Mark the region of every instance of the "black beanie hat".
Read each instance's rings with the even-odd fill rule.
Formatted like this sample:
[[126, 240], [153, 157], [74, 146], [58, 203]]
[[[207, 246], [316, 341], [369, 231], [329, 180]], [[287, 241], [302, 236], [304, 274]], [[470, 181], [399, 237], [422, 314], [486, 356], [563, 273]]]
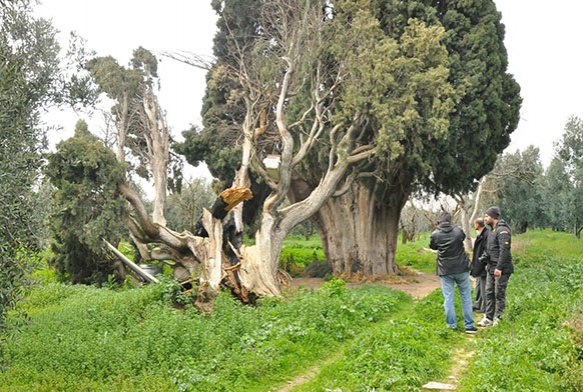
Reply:
[[500, 215], [500, 208], [496, 206], [491, 206], [486, 210], [485, 214], [489, 216], [494, 219], [499, 219]]

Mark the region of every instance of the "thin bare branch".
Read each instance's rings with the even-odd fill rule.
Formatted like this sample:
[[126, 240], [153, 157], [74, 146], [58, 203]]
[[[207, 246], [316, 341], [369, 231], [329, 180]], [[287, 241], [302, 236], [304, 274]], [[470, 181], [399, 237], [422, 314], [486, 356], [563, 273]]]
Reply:
[[159, 54], [163, 56], [182, 63], [207, 71], [211, 71], [214, 61], [213, 57], [199, 55], [191, 52], [185, 51], [179, 51], [177, 52], [159, 52]]

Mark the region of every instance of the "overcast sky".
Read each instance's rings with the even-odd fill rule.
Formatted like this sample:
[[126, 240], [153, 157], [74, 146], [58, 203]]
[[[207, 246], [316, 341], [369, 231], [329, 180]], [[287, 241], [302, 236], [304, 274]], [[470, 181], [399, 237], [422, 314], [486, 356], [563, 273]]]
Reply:
[[553, 154], [553, 142], [561, 139], [566, 122], [571, 115], [583, 118], [583, 61], [580, 42], [583, 37], [583, 0], [556, 0], [552, 2], [544, 2], [540, 0], [496, 0], [497, 7], [502, 13], [502, 21], [506, 27], [505, 45], [509, 56], [509, 72], [513, 74], [520, 85], [523, 99], [520, 122], [517, 129], [512, 135], [512, 142], [507, 151], [512, 153], [518, 149], [522, 150], [531, 144], [540, 148], [543, 165], [548, 166]]
[[[509, 54], [509, 70], [520, 84], [523, 103], [518, 129], [512, 134], [512, 142], [507, 151], [523, 150], [530, 144], [540, 147], [542, 163], [547, 166], [553, 155], [553, 143], [561, 138], [565, 124], [571, 114], [583, 118], [583, 107], [579, 95], [583, 90], [583, 59], [580, 55], [580, 42], [583, 37], [583, 24], [580, 19], [583, 14], [583, 0], [556, 0], [550, 3], [542, 0], [497, 0], [496, 4], [506, 27], [505, 44]], [[98, 55], [112, 55], [121, 65], [127, 65], [133, 50], [141, 46], [155, 53], [185, 51], [204, 56], [211, 56], [216, 18], [208, 0], [109, 0], [91, 1], [69, 0], [43, 0], [37, 11], [39, 15], [52, 20], [55, 27], [60, 30], [63, 42], [67, 42], [69, 32], [74, 31], [87, 40], [87, 49], [96, 51]], [[201, 102], [205, 86], [205, 71], [158, 56], [160, 61], [159, 72], [162, 87], [159, 96], [162, 107], [167, 111], [168, 122], [176, 138], [192, 124], [200, 125]], [[51, 135], [54, 140], [71, 136], [77, 117], [63, 114], [49, 120], [64, 126], [65, 133]], [[86, 119], [90, 124], [96, 120]]]
[[[101, 56], [111, 55], [122, 65], [127, 67], [134, 50], [141, 46], [153, 52], [160, 62], [158, 69], [161, 85], [158, 95], [161, 106], [167, 113], [167, 120], [173, 136], [180, 141], [182, 131], [189, 129], [192, 124], [201, 126], [201, 118], [200, 114], [205, 86], [205, 71], [159, 55], [164, 52], [188, 52], [209, 58], [212, 54], [212, 44], [216, 23], [216, 17], [209, 0], [102, 0], [98, 1], [76, 0], [40, 0], [41, 4], [36, 9], [37, 14], [47, 19], [52, 19], [53, 26], [60, 31], [59, 37], [63, 47], [67, 49], [70, 32], [75, 31], [78, 35], [86, 40], [86, 50], [95, 52]], [[62, 130], [49, 132], [49, 139], [54, 144], [73, 135], [74, 127], [80, 116], [70, 111], [57, 113], [53, 111], [46, 118], [49, 125], [63, 126]], [[101, 115], [96, 111], [91, 118], [86, 114], [79, 115], [86, 120], [93, 132], [98, 132], [104, 127]], [[201, 176], [211, 178], [205, 167], [191, 168], [185, 172], [192, 177]]]

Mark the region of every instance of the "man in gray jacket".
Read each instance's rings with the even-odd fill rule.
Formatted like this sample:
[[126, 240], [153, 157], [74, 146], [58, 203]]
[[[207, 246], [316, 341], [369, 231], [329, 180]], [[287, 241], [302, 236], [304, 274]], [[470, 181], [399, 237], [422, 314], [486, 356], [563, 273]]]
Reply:
[[486, 311], [484, 319], [479, 322], [477, 326], [484, 327], [493, 325], [497, 325], [504, 311], [506, 304], [506, 291], [510, 277], [514, 270], [511, 254], [511, 234], [509, 226], [504, 220], [500, 219], [500, 209], [496, 206], [492, 206], [485, 211], [484, 218], [486, 224], [490, 225], [492, 229], [487, 241], [486, 248], [487, 261], [486, 304]]
[[446, 212], [442, 212], [439, 217], [438, 224], [438, 228], [432, 232], [429, 245], [431, 249], [437, 250], [437, 273], [440, 277], [442, 290], [444, 298], [444, 306], [447, 325], [454, 330], [457, 326], [457, 321], [454, 303], [455, 286], [457, 283], [462, 303], [462, 312], [464, 319], [465, 332], [472, 334], [477, 332], [474, 323], [472, 308], [471, 287], [469, 275], [469, 258], [464, 249], [464, 240], [466, 236], [462, 229], [458, 226], [452, 226], [451, 221], [451, 215]]

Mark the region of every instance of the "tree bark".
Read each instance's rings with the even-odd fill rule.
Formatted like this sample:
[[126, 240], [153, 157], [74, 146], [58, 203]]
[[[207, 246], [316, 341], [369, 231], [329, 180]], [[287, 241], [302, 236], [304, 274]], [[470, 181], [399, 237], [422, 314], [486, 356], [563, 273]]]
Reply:
[[[224, 251], [225, 242], [222, 219], [226, 216], [228, 212], [245, 200], [250, 199], [251, 193], [247, 188], [233, 188], [221, 193], [219, 206], [215, 212], [204, 210], [202, 224], [206, 236], [197, 236], [187, 231], [180, 233], [175, 232], [153, 221], [147, 211], [144, 203], [139, 194], [122, 182], [118, 187], [120, 191], [126, 198], [133, 208], [133, 213], [128, 225], [132, 236], [139, 248], [143, 258], [147, 260], [172, 260], [176, 263], [172, 267], [176, 278], [183, 281], [195, 276], [200, 280], [199, 290], [197, 297], [196, 306], [207, 312], [212, 306], [212, 300], [221, 286], [228, 288], [240, 299], [245, 303], [253, 301], [255, 295], [245, 286], [245, 282], [240, 277], [240, 273], [242, 265], [252, 272], [254, 265], [262, 265], [262, 247], [258, 253], [251, 251], [244, 259], [242, 264], [232, 266]], [[263, 295], [267, 292], [257, 283], [249, 287], [258, 287], [259, 295]], [[156, 251], [150, 251], [144, 244], [154, 244], [158, 247]], [[269, 238], [260, 242], [270, 244]], [[272, 290], [276, 295], [281, 293], [276, 290]], [[251, 282], [252, 278], [246, 278]]]
[[164, 208], [166, 204], [167, 196], [167, 189], [168, 177], [167, 170], [169, 159], [169, 135], [163, 114], [160, 108], [156, 97], [150, 89], [146, 93], [143, 101], [144, 111], [146, 115], [144, 135], [148, 147], [148, 151], [153, 180], [154, 181], [155, 197], [153, 203], [153, 211], [152, 215], [154, 222], [158, 223], [162, 225], [166, 225], [166, 220], [164, 216]]
[[118, 140], [117, 151], [116, 155], [119, 162], [125, 162], [125, 153], [124, 149], [126, 145], [127, 132], [129, 121], [129, 103], [128, 105], [129, 98], [127, 93], [124, 93], [121, 98], [119, 104], [122, 107], [115, 114], [116, 121], [116, 125]]
[[[334, 274], [349, 277], [359, 273], [365, 276], [380, 276], [394, 274], [398, 272], [395, 260], [398, 238], [400, 213], [406, 201], [406, 196], [394, 194], [389, 203], [381, 203], [376, 200], [374, 187], [368, 186], [361, 182], [355, 182], [344, 195], [330, 199], [311, 219], [321, 235], [324, 252]], [[292, 198], [301, 197], [301, 189], [308, 186], [304, 184], [296, 184]]]
[[257, 232], [255, 245], [248, 247], [242, 246], [241, 271], [241, 281], [244, 287], [249, 291], [259, 296], [281, 296], [281, 282], [279, 278], [279, 258], [283, 245], [283, 240], [286, 234], [274, 226], [275, 221], [272, 217], [267, 216], [262, 219], [261, 229]]

